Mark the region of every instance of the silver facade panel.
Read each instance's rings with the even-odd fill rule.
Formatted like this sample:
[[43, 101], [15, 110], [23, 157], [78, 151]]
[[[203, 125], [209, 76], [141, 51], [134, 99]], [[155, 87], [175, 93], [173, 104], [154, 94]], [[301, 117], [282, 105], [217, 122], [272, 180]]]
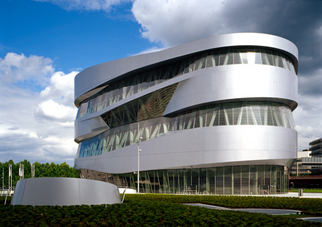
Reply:
[[283, 38], [271, 35], [255, 33], [236, 33], [234, 34], [230, 34], [211, 37], [164, 50], [157, 52], [134, 56], [100, 64], [86, 69], [79, 73], [75, 78], [75, 86], [74, 90], [75, 98], [75, 104], [77, 105], [88, 96], [81, 97], [81, 96], [102, 84], [134, 70], [138, 69], [172, 59], [173, 59], [206, 50], [216, 48], [238, 46], [253, 46], [273, 48], [278, 49], [289, 54], [293, 60], [297, 69], [298, 50], [293, 43]]
[[205, 103], [241, 100], [279, 100], [279, 102], [289, 105], [293, 109], [297, 108], [298, 78], [294, 73], [281, 68], [262, 65], [233, 65], [227, 66], [209, 68], [190, 73], [198, 74], [187, 81], [180, 82], [164, 114], [165, 115], [193, 106], [199, 105]]
[[[142, 151], [140, 154], [140, 170], [180, 168], [185, 168], [215, 166], [231, 165], [252, 164], [256, 163], [278, 165], [287, 165], [290, 159], [296, 159], [297, 143], [297, 131], [287, 128], [271, 126], [257, 126], [243, 125], [241, 126], [227, 126], [209, 127], [171, 132], [163, 136], [140, 143], [140, 147]], [[101, 172], [114, 173], [124, 173], [137, 171], [137, 144], [136, 144], [97, 156], [75, 159], [75, 169], [89, 169]]]
[[76, 142], [95, 136], [109, 129], [109, 128], [102, 118], [99, 116], [95, 116], [97, 117], [93, 117], [86, 119], [76, 120], [74, 124], [74, 137]]

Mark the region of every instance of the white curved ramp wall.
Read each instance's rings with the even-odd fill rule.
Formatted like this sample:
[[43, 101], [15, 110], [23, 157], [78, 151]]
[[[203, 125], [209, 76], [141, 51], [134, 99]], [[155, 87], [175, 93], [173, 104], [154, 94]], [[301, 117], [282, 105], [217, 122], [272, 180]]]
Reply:
[[44, 206], [49, 205], [53, 206], [57, 205], [61, 206], [68, 205], [89, 205], [108, 204], [121, 203], [120, 195], [117, 186], [105, 182], [85, 179], [71, 178], [31, 178], [18, 181], [13, 197], [11, 201], [11, 205], [29, 205]]

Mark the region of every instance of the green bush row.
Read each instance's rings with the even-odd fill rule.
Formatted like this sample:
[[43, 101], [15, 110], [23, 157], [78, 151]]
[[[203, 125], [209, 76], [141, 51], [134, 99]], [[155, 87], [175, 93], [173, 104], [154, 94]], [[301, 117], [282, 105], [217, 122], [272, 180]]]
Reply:
[[130, 194], [126, 196], [126, 200], [137, 201], [147, 200], [150, 201], [164, 201], [174, 203], [200, 203], [212, 205], [228, 207], [233, 208], [263, 208], [284, 209], [288, 209], [301, 210], [303, 213], [311, 215], [318, 215], [322, 216], [322, 199], [290, 197], [283, 197], [241, 196], [218, 196], [208, 195], [210, 196], [202, 195], [176, 195], [154, 194], [142, 194], [138, 195]]
[[[322, 189], [303, 189], [303, 192], [308, 193], [322, 193]], [[292, 189], [288, 191], [292, 192], [297, 192], [300, 190], [298, 189]]]
[[320, 223], [314, 223], [300, 220], [293, 218], [254, 213], [242, 212], [215, 210], [198, 207], [192, 207], [164, 200], [160, 200], [139, 199], [134, 196], [129, 196], [124, 204], [86, 206], [34, 206], [8, 206], [0, 205], [0, 226], [95, 226], [320, 226]]
[[[7, 196], [0, 196], [0, 204], [3, 205], [5, 201], [6, 197]], [[6, 205], [7, 203], [9, 205], [11, 201], [12, 196], [8, 196], [6, 201]]]

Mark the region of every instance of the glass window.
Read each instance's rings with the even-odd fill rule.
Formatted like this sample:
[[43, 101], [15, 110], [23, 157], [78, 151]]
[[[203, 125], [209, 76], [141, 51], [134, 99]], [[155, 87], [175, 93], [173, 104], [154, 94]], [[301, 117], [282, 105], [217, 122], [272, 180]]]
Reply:
[[228, 57], [226, 64], [230, 65], [233, 64], [234, 64], [234, 54], [232, 49], [231, 51], [229, 51], [227, 55]]
[[223, 167], [217, 167], [216, 170], [216, 177], [215, 181], [216, 187], [215, 194], [223, 194], [223, 185], [224, 187], [223, 178], [224, 180], [223, 175]]
[[282, 58], [281, 56], [277, 55], [274, 57], [275, 62], [275, 66], [282, 67], [283, 67]]
[[238, 49], [234, 49], [233, 53], [234, 51], [233, 60], [233, 64], [241, 64], [242, 63], [241, 60], [240, 55], [238, 51]]
[[213, 57], [215, 64], [212, 65], [214, 66], [219, 66], [220, 65], [219, 62], [219, 53], [217, 52], [213, 54]]
[[233, 185], [232, 182], [232, 166], [225, 166], [224, 169], [224, 194], [228, 195], [232, 194]]
[[250, 181], [249, 183], [250, 176], [249, 178], [250, 174], [250, 170], [248, 165], [244, 166], [242, 166], [242, 175], [241, 190], [241, 194], [250, 194]]
[[262, 64], [261, 53], [257, 50], [256, 49], [255, 58], [255, 64]]
[[266, 51], [266, 55], [269, 63], [269, 65], [274, 66], [275, 64], [274, 65], [273, 54], [272, 56], [271, 51]]
[[284, 68], [293, 72], [295, 72], [294, 66], [290, 58], [284, 54], [272, 50], [245, 48], [239, 47], [241, 48], [226, 48], [209, 51], [204, 52], [195, 56], [190, 57], [169, 65], [138, 74], [133, 75], [119, 81], [111, 84], [90, 98], [90, 101], [81, 104], [76, 117], [79, 118], [96, 112], [112, 104], [150, 87], [177, 76], [207, 67], [214, 67], [223, 65], [240, 64], [259, 64], [275, 66]]
[[271, 187], [270, 193], [272, 194], [276, 194], [277, 192], [277, 170], [276, 166], [272, 165], [271, 168], [271, 184], [270, 189]]
[[248, 64], [255, 64], [255, 52], [248, 52], [247, 54], [247, 58]]
[[262, 64], [266, 65], [270, 65], [267, 54], [265, 52], [261, 52], [261, 54]]
[[[102, 117], [106, 123], [110, 126], [109, 130], [80, 144], [79, 157], [84, 157], [94, 155], [98, 155], [112, 150], [118, 148], [130, 145], [137, 142], [137, 120], [140, 119], [140, 127], [141, 135], [145, 138], [142, 140], [149, 140], [163, 135], [171, 131], [180, 130], [188, 130], [201, 127], [211, 127], [221, 125], [270, 125], [280, 127], [286, 127], [296, 129], [290, 108], [282, 104], [267, 102], [241, 102], [211, 105], [192, 109], [175, 115], [170, 117], [162, 117], [162, 113], [156, 107], [157, 114], [153, 112], [155, 110], [148, 110], [146, 106], [155, 106], [154, 101], [147, 105], [151, 100], [155, 100], [154, 96], [149, 96], [141, 100], [137, 100], [105, 114]], [[100, 144], [97, 151], [93, 144], [97, 141]], [[138, 106], [142, 107], [138, 111]], [[140, 114], [137, 119], [136, 114]], [[158, 101], [155, 103], [162, 103]], [[117, 134], [117, 137], [113, 137]]]
[[242, 65], [243, 64], [248, 64], [247, 52], [244, 50], [244, 51], [239, 53]]
[[207, 186], [206, 188], [207, 192], [209, 192], [211, 194], [215, 193], [215, 186], [216, 170], [215, 172], [216, 168], [214, 167], [212, 168], [207, 168], [207, 177], [206, 182]]
[[208, 181], [207, 180], [207, 169], [203, 168], [201, 169], [200, 170], [200, 187], [199, 192], [205, 194], [209, 193], [209, 186], [208, 187], [208, 191], [207, 189], [207, 181], [208, 183], [209, 184], [209, 178]]
[[233, 194], [237, 194], [237, 195], [241, 194], [241, 167], [239, 166], [233, 166]]
[[207, 67], [211, 67], [215, 66], [213, 63], [214, 59], [213, 59], [212, 55], [208, 55], [206, 58], [206, 67], [209, 68]]
[[258, 180], [259, 176], [258, 178], [257, 166], [253, 165], [252, 165], [250, 166], [249, 167], [250, 173], [249, 177], [250, 176], [249, 180], [250, 188], [250, 194], [257, 195], [258, 193]]

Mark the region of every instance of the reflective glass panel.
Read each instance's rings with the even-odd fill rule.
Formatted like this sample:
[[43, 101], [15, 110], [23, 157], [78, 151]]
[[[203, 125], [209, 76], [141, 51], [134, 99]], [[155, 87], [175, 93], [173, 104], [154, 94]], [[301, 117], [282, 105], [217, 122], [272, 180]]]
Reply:
[[105, 132], [88, 140], [82, 141], [79, 145], [76, 157], [84, 157], [100, 155], [107, 152], [137, 143], [139, 134], [143, 141], [153, 139], [166, 134], [172, 131], [181, 130], [188, 130], [201, 127], [209, 127], [225, 125], [263, 125], [292, 128], [293, 130], [295, 125], [290, 108], [284, 105], [270, 102], [244, 102], [210, 105], [185, 111], [166, 117], [161, 117], [165, 109], [166, 103], [170, 99], [164, 98], [162, 102], [158, 94], [154, 94], [142, 98], [141, 100], [136, 100], [103, 115], [102, 116], [104, 120], [111, 128]]
[[114, 103], [148, 88], [172, 78], [198, 70], [205, 68], [224, 65], [243, 64], [259, 64], [280, 67], [295, 72], [294, 64], [292, 62], [291, 58], [284, 54], [273, 50], [254, 48], [243, 48], [224, 48], [217, 50], [209, 50], [195, 56], [190, 57], [169, 65], [129, 76], [126, 78], [110, 84], [105, 88], [82, 103], [80, 105], [76, 118], [78, 118], [94, 113], [103, 109]]

